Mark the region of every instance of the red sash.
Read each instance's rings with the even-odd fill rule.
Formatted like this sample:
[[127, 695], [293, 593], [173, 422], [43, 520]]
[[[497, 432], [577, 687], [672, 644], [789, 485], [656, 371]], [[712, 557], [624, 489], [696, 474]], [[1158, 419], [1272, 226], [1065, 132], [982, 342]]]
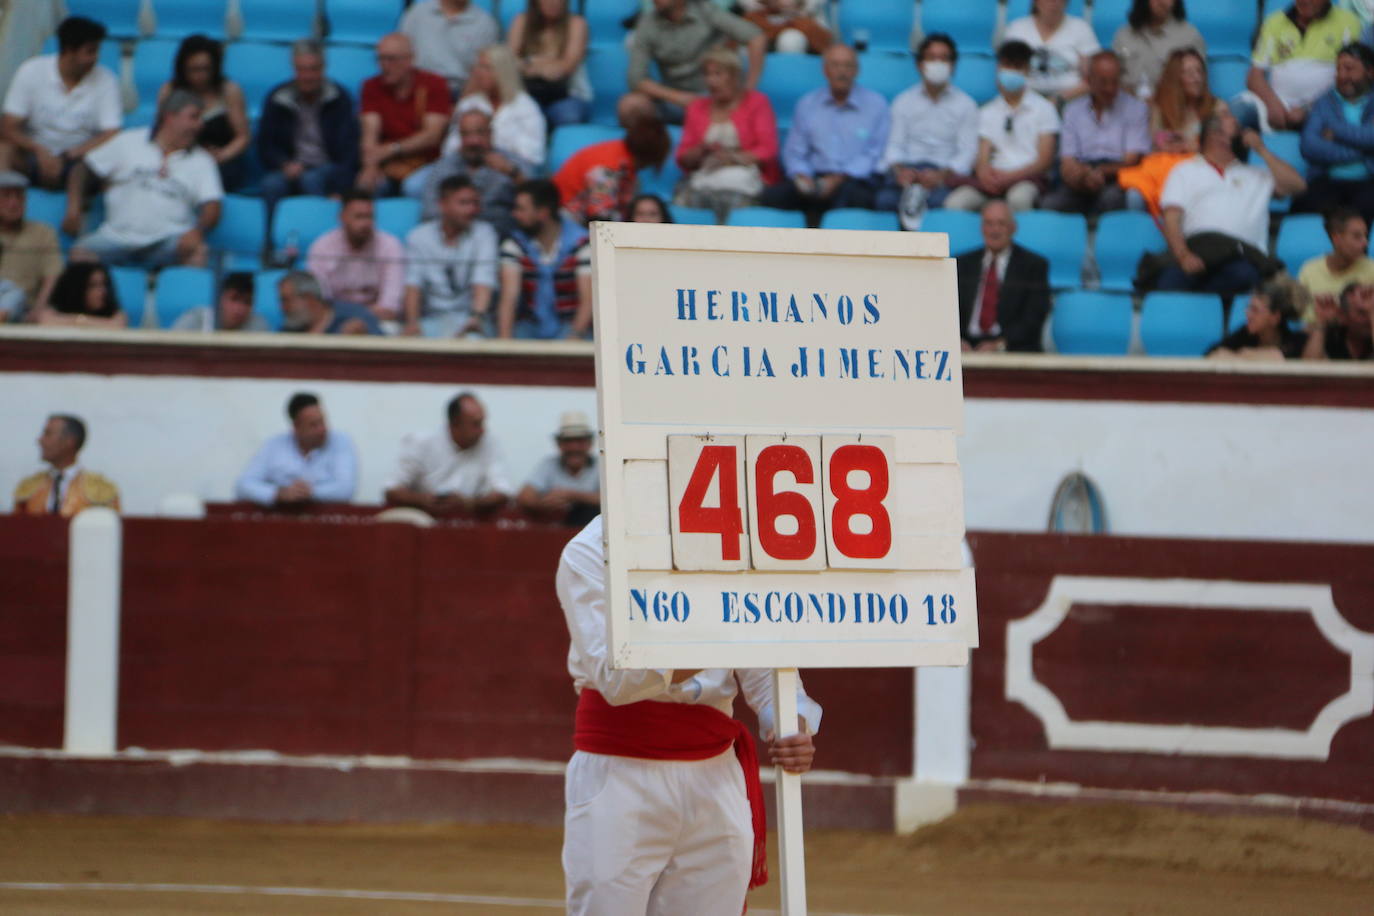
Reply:
[[754, 831], [754, 850], [749, 888], [767, 883], [766, 823], [758, 760], [753, 738], [743, 724], [714, 708], [704, 705], [646, 701], [617, 706], [609, 704], [598, 691], [584, 687], [580, 694], [576, 717], [574, 745], [580, 751], [653, 760], [704, 760], [722, 754], [733, 745], [743, 771]]

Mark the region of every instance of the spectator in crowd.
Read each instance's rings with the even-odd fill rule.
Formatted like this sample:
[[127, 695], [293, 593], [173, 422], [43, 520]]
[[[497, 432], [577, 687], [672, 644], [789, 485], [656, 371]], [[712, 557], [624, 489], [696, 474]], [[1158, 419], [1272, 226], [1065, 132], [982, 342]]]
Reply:
[[216, 305], [196, 306], [182, 313], [172, 325], [171, 330], [185, 332], [240, 331], [265, 333], [271, 330], [264, 317], [254, 312], [255, 285], [254, 276], [251, 272], [238, 271], [227, 274], [222, 281]]
[[1060, 172], [1062, 185], [1046, 195], [1040, 206], [1046, 209], [1094, 214], [1127, 208], [1145, 209], [1141, 197], [1121, 187], [1116, 179], [1120, 169], [1138, 164], [1151, 147], [1148, 106], [1145, 102], [1120, 90], [1121, 64], [1113, 51], [1100, 51], [1090, 59], [1088, 67], [1089, 94], [1072, 100], [1064, 108], [1060, 152]]
[[584, 67], [588, 44], [589, 31], [586, 19], [569, 10], [569, 0], [528, 0], [526, 11], [516, 15], [510, 26], [506, 41], [508, 47], [518, 59], [525, 89], [539, 106], [548, 125], [554, 127], [585, 122], [591, 111], [592, 89]]
[[288, 272], [278, 281], [278, 293], [284, 318], [284, 330], [297, 333], [339, 335], [377, 335], [382, 333], [380, 326], [368, 308], [348, 302], [327, 300], [319, 283], [309, 272], [296, 270]]
[[654, 115], [634, 119], [627, 127], [623, 138], [593, 144], [578, 151], [566, 161], [553, 178], [565, 207], [574, 218], [584, 224], [594, 220], [619, 220], [636, 193], [639, 171], [649, 168], [659, 169], [671, 150], [671, 140], [663, 124]]
[[439, 188], [439, 217], [415, 227], [406, 237], [406, 283], [403, 301], [404, 334], [434, 337], [484, 336], [497, 278], [498, 236], [490, 224], [477, 219], [481, 206], [479, 192], [467, 176], [454, 175], [444, 179]]
[[547, 126], [539, 106], [525, 90], [517, 61], [512, 52], [503, 45], [494, 45], [482, 51], [474, 65], [463, 96], [455, 110], [455, 117], [443, 145], [444, 154], [456, 152], [461, 143], [456, 116], [468, 110], [482, 110], [490, 116], [494, 147], [516, 163], [522, 174], [532, 174], [540, 169], [546, 160]]
[[501, 294], [498, 310], [498, 335], [503, 338], [539, 339], [588, 338], [592, 321], [592, 299], [590, 249], [586, 230], [571, 218], [561, 214], [558, 187], [548, 180], [532, 180], [518, 186], [515, 196], [515, 229], [500, 247], [500, 274]]
[[[376, 47], [380, 73], [364, 81], [361, 92], [361, 167], [356, 181], [359, 188], [382, 194], [402, 193], [419, 198], [427, 177], [427, 167], [437, 158], [451, 110], [451, 98], [446, 80], [435, 73], [415, 67], [410, 39], [403, 34], [393, 33], [382, 38]], [[425, 6], [433, 7], [432, 2], [411, 7], [410, 14]]]
[[666, 203], [658, 196], [654, 194], [640, 194], [633, 199], [627, 209], [628, 220], [632, 222], [642, 222], [670, 224], [674, 222], [670, 211]]
[[[627, 80], [630, 92], [621, 98], [618, 107], [621, 123], [627, 125], [653, 112], [665, 123], [682, 125], [687, 107], [707, 90], [700, 60], [710, 48], [729, 40], [747, 45], [749, 68], [745, 83], [746, 89], [756, 89], [763, 67], [767, 41], [763, 31], [753, 24], [712, 4], [698, 0], [652, 0], [653, 8], [641, 15], [631, 38]], [[650, 63], [657, 64], [659, 79], [650, 77]]]
[[1324, 297], [1315, 303], [1316, 319], [1309, 327], [1309, 334], [1303, 355], [1303, 359], [1365, 361], [1374, 359], [1374, 286], [1352, 282], [1343, 290], [1339, 299]]
[[[1349, 207], [1335, 207], [1324, 216], [1324, 225], [1333, 249], [1327, 254], [1315, 256], [1303, 264], [1297, 279], [1313, 301], [1324, 298], [1336, 301], [1346, 287], [1352, 284], [1374, 285], [1374, 262], [1367, 254], [1369, 240], [1367, 223], [1357, 210]], [[1315, 310], [1308, 307], [1302, 315], [1304, 322], [1309, 324], [1316, 320]]]
[[172, 79], [161, 87], [158, 94], [159, 107], [172, 91], [181, 90], [195, 95], [202, 103], [200, 130], [195, 143], [212, 156], [219, 168], [223, 187], [231, 192], [247, 181], [247, 152], [251, 136], [244, 95], [239, 85], [223, 74], [223, 47], [220, 42], [200, 34], [192, 34], [182, 41], [175, 56]]
[[834, 39], [832, 33], [822, 20], [826, 13], [825, 0], [741, 0], [740, 6], [747, 20], [762, 29], [769, 49], [781, 53], [823, 53]]
[[554, 439], [559, 453], [541, 460], [519, 491], [516, 498], [519, 505], [534, 516], [581, 528], [600, 512], [600, 469], [592, 452], [593, 430], [586, 415], [580, 411], [569, 411], [562, 414]]
[[1150, 99], [1163, 73], [1166, 63], [1174, 52], [1186, 48], [1195, 50], [1205, 58], [1207, 46], [1199, 31], [1187, 20], [1184, 0], [1133, 0], [1126, 23], [1118, 28], [1112, 40], [1112, 47], [1122, 62], [1122, 86], [1142, 99]]
[[83, 421], [73, 415], [57, 414], [48, 417], [38, 441], [41, 459], [48, 467], [22, 480], [13, 492], [15, 514], [73, 516], [87, 508], [105, 507], [120, 511], [119, 491], [116, 485], [104, 476], [81, 467], [77, 458], [86, 441], [87, 430]]
[[354, 185], [359, 162], [360, 128], [352, 97], [344, 86], [325, 77], [325, 52], [322, 44], [312, 38], [295, 42], [292, 47], [293, 79], [273, 88], [266, 98], [259, 123], [257, 141], [258, 153], [264, 172], [259, 189], [270, 214], [279, 199], [292, 194], [337, 195]]
[[109, 69], [98, 64], [100, 45], [107, 35], [104, 25], [84, 17], [72, 16], [62, 21], [57, 30], [59, 53], [33, 57], [17, 66], [4, 99], [3, 121], [0, 125], [0, 169], [17, 170], [44, 189], [64, 188], [70, 169], [96, 147], [116, 135], [122, 123], [122, 106], [117, 78]]
[[875, 199], [877, 209], [897, 211], [906, 229], [918, 229], [927, 207], [942, 207], [954, 181], [965, 181], [971, 176], [979, 145], [977, 105], [969, 95], [951, 83], [959, 55], [954, 40], [945, 33], [933, 32], [924, 37], [915, 55], [921, 81], [898, 95], [891, 105], [891, 129], [880, 165], [885, 180]]
[[0, 322], [20, 320], [29, 309], [40, 308], [46, 304], [63, 266], [60, 247], [53, 227], [41, 222], [25, 219], [27, 179], [20, 173], [12, 171], [0, 171], [0, 278], [14, 284], [23, 298], [23, 302], [0, 306]]
[[1201, 124], [1212, 114], [1218, 101], [1210, 92], [1206, 62], [1199, 51], [1184, 49], [1170, 55], [1150, 103], [1150, 124], [1153, 148], [1160, 152], [1193, 154], [1199, 151], [1199, 136]]
[[474, 394], [464, 392], [448, 403], [446, 428], [428, 435], [410, 434], [402, 440], [398, 464], [385, 486], [385, 501], [391, 505], [412, 506], [431, 513], [481, 513], [498, 509], [506, 504], [512, 491], [499, 447], [484, 432], [485, 410]]
[[[1265, 147], [1257, 131], [1242, 128], [1226, 106], [1220, 106], [1202, 126], [1200, 136], [1201, 154], [1177, 165], [1170, 173], [1161, 198], [1164, 234], [1173, 263], [1166, 266], [1158, 279], [1158, 289], [1234, 293], [1255, 289], [1274, 267], [1267, 255], [1271, 198], [1299, 193], [1306, 187], [1301, 175]], [[1247, 148], [1262, 157], [1267, 168], [1254, 167], [1242, 160]]]
[[1029, 46], [1033, 53], [1028, 79], [1030, 89], [1053, 101], [1063, 102], [1085, 94], [1088, 90], [1084, 75], [1087, 59], [1101, 49], [1096, 34], [1084, 19], [1066, 14], [1067, 0], [1032, 0], [1030, 15], [1016, 19], [1009, 23], [1003, 36], [1004, 42], [1019, 41]]
[[1053, 104], [1026, 85], [1032, 53], [1031, 47], [1020, 41], [1008, 41], [999, 48], [997, 58], [998, 95], [979, 110], [979, 145], [972, 182], [954, 189], [944, 204], [949, 209], [976, 210], [991, 198], [1005, 199], [1014, 211], [1030, 210], [1048, 185], [1060, 120]]
[[1374, 50], [1362, 44], [1353, 44], [1342, 48], [1338, 56], [1335, 87], [1315, 101], [1303, 128], [1301, 147], [1302, 158], [1312, 167], [1308, 190], [1294, 202], [1294, 211], [1322, 212], [1341, 203], [1352, 205], [1368, 220], [1374, 218], [1374, 131], [1374, 99], [1370, 92], [1374, 79]]
[[46, 305], [34, 311], [33, 319], [37, 324], [114, 329], [128, 327], [128, 317], [120, 306], [108, 269], [99, 263], [85, 262], [73, 262], [67, 266], [58, 279]]
[[378, 322], [396, 322], [400, 320], [405, 282], [404, 248], [397, 237], [375, 226], [375, 202], [369, 192], [353, 189], [341, 196], [340, 225], [317, 238], [307, 252], [307, 271], [318, 281], [325, 299], [364, 307]]
[[493, 148], [492, 119], [486, 111], [471, 107], [459, 115], [456, 121], [462, 145], [439, 160], [431, 171], [424, 191], [422, 217], [427, 220], [437, 218], [439, 211], [439, 188], [446, 179], [454, 175], [467, 176], [478, 190], [481, 200], [481, 218], [493, 226], [502, 237], [508, 235], [513, 225], [511, 214], [515, 186], [522, 176], [522, 169], [511, 158]]
[[436, 73], [446, 80], [451, 94], [456, 97], [466, 82], [480, 50], [498, 42], [500, 38], [499, 25], [493, 16], [470, 0], [418, 0], [407, 9], [400, 21], [399, 32], [408, 38], [414, 49], [415, 61], [424, 70]]
[[711, 208], [722, 223], [732, 208], [756, 203], [766, 184], [779, 180], [777, 127], [772, 105], [763, 93], [745, 88], [739, 53], [722, 46], [708, 51], [701, 63], [709, 93], [686, 107], [684, 129], [675, 159], [685, 176], [677, 201], [685, 206]]
[[798, 100], [781, 156], [786, 178], [764, 190], [763, 203], [776, 208], [805, 210], [813, 226], [826, 209], [874, 206], [879, 167], [888, 138], [890, 119], [888, 104], [880, 94], [856, 83], [860, 65], [855, 51], [846, 45], [834, 43], [823, 54], [823, 70], [828, 86], [810, 91]]
[[1014, 213], [1005, 201], [993, 200], [984, 205], [981, 220], [984, 247], [956, 256], [959, 299], [960, 328], [964, 349], [982, 352], [1007, 351], [1040, 352], [1044, 322], [1049, 312], [1048, 261], [1011, 241], [1017, 228]]
[[290, 398], [286, 409], [292, 429], [268, 439], [250, 461], [235, 483], [235, 498], [265, 506], [297, 507], [312, 502], [349, 502], [356, 492], [358, 462], [354, 444], [346, 434], [329, 429], [318, 396], [308, 393], [297, 393]]
[[28, 311], [27, 301], [22, 290], [10, 280], [0, 277], [0, 324], [12, 321], [23, 321]]
[[206, 236], [219, 221], [223, 194], [219, 170], [211, 155], [194, 144], [201, 127], [202, 101], [192, 93], [176, 89], [162, 101], [153, 130], [133, 127], [92, 151], [69, 177], [64, 231], [76, 236], [82, 225], [83, 200], [89, 172], [105, 185], [106, 220], [94, 232], [76, 240], [71, 257], [94, 257], [108, 264], [159, 267], [177, 263], [203, 265], [207, 256]]
[[1258, 33], [1246, 82], [1247, 90], [1236, 97], [1231, 104], [1243, 127], [1259, 129], [1263, 123], [1270, 130], [1301, 130], [1311, 104], [1333, 87], [1335, 79], [1336, 59], [1339, 49], [1359, 39], [1362, 27], [1357, 17], [1347, 10], [1336, 7], [1328, 0], [1295, 0], [1291, 6], [1273, 12], [1264, 19]]
[[1308, 335], [1291, 329], [1288, 322], [1296, 319], [1295, 290], [1291, 283], [1271, 281], [1253, 292], [1245, 309], [1245, 324], [1210, 347], [1204, 354], [1213, 359], [1277, 360], [1301, 358]]

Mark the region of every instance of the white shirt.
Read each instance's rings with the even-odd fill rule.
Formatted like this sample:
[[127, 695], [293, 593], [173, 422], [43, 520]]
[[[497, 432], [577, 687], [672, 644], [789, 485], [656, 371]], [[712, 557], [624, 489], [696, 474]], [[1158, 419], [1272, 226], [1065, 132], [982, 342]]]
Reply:
[[600, 467], [594, 456], [590, 456], [587, 465], [579, 472], [575, 474], [568, 471], [563, 464], [560, 455], [551, 455], [541, 460], [526, 480], [525, 485], [531, 487], [541, 495], [555, 489], [564, 489], [587, 493], [600, 493]]
[[933, 101], [923, 85], [919, 84], [900, 93], [894, 100], [890, 108], [891, 123], [887, 145], [880, 162], [880, 168], [885, 171], [894, 165], [929, 162], [960, 175], [971, 175], [978, 148], [978, 128], [977, 105], [966, 92], [950, 84]]
[[547, 139], [547, 124], [541, 109], [529, 94], [522, 91], [517, 97], [493, 112], [486, 100], [470, 96], [458, 104], [442, 146], [442, 154], [446, 156], [457, 153], [462, 147], [458, 129], [458, 121], [461, 115], [470, 110], [482, 110], [491, 115], [492, 145], [497, 151], [516, 157], [526, 170], [541, 167], [546, 159]]
[[3, 113], [24, 120], [26, 131], [33, 140], [55, 155], [82, 145], [97, 134], [122, 127], [122, 106], [117, 78], [108, 68], [98, 64], [69, 92], [59, 73], [56, 55], [44, 55], [27, 60], [17, 68], [4, 101]]
[[1010, 244], [995, 256], [990, 250], [984, 249], [980, 268], [979, 281], [967, 330], [968, 335], [975, 338], [988, 337], [1000, 337], [1002, 330], [998, 321], [985, 333], [980, 326], [980, 318], [986, 277], [992, 258], [996, 259], [996, 270], [999, 283], [999, 290], [1004, 286], [1005, 276], [1012, 249]]
[[102, 231], [133, 247], [153, 244], [169, 237], [183, 234], [196, 226], [198, 208], [203, 204], [221, 199], [223, 192], [218, 167], [211, 155], [198, 147], [165, 155], [162, 148], [152, 141], [149, 128], [131, 128], [91, 151], [85, 159], [86, 165], [109, 185], [106, 195], [107, 218]]
[[[578, 693], [586, 686], [599, 691], [613, 706], [646, 700], [708, 705], [732, 716], [733, 702], [741, 687], [746, 701], [758, 716], [762, 735], [770, 738], [774, 727], [770, 671], [766, 669], [707, 669], [680, 683], [673, 685], [671, 669], [611, 669], [608, 664], [607, 636], [608, 628], [605, 588], [606, 563], [604, 553], [602, 516], [598, 516], [570, 541], [563, 551], [556, 577], [556, 587], [570, 634], [568, 669]], [[822, 716], [821, 707], [806, 694], [799, 680], [797, 696], [798, 710], [811, 734], [818, 732]]]
[[995, 168], [1009, 171], [1022, 168], [1034, 162], [1039, 154], [1039, 140], [1045, 134], [1057, 134], [1060, 127], [1060, 118], [1054, 105], [1038, 93], [1028, 89], [1023, 92], [1018, 105], [1014, 110], [1000, 93], [979, 111], [979, 137], [990, 141], [993, 148], [990, 164]]
[[513, 490], [508, 480], [499, 448], [487, 434], [475, 445], [467, 449], [458, 449], [446, 425], [435, 434], [411, 434], [403, 438], [398, 463], [385, 485], [386, 490], [403, 487], [437, 495], [447, 493], [473, 498], [495, 493], [511, 494]]
[[1234, 161], [1227, 166], [1223, 175], [1200, 154], [1179, 164], [1170, 172], [1161, 196], [1160, 208], [1179, 207], [1182, 211], [1182, 227], [1185, 238], [1204, 232], [1220, 232], [1249, 243], [1261, 251], [1268, 251], [1269, 210], [1274, 190], [1274, 179], [1269, 170]]
[[1067, 15], [1048, 40], [1042, 38], [1032, 16], [1024, 16], [1009, 23], [1002, 41], [1021, 40], [1037, 52], [1031, 63], [1028, 86], [1035, 91], [1047, 94], [1063, 93], [1082, 82], [1081, 67], [1083, 60], [1100, 50], [1100, 44], [1092, 28], [1081, 18]]

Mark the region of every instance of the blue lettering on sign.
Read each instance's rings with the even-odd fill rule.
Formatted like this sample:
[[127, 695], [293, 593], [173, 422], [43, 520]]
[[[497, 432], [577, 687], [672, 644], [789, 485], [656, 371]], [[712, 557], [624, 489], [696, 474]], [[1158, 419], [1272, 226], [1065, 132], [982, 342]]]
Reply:
[[736, 322], [746, 322], [750, 320], [749, 310], [747, 304], [748, 298], [746, 293], [738, 291], [734, 291], [731, 295], [731, 312], [732, 320]]
[[[847, 594], [834, 592], [764, 592], [740, 592], [720, 591], [722, 623], [733, 624], [783, 623], [804, 624], [885, 623], [903, 625], [910, 619], [911, 599], [900, 593], [888, 595], [874, 592], [855, 592]], [[938, 623], [951, 624], [955, 621], [952, 595], [944, 595], [938, 607], [933, 596], [923, 596], [920, 602], [926, 606], [929, 626]]]
[[876, 294], [868, 293], [863, 298], [863, 303], [865, 312], [863, 322], [866, 325], [877, 324], [881, 318], [880, 313], [877, 307], [877, 298]]
[[677, 291], [677, 314], [678, 320], [696, 320], [696, 289], [679, 289]]
[[630, 620], [635, 620], [637, 610], [640, 619], [647, 622], [652, 616], [653, 621], [686, 623], [690, 616], [690, 602], [686, 594], [680, 591], [670, 593], [656, 590], [651, 597], [645, 590], [632, 588], [630, 592], [631, 601]]

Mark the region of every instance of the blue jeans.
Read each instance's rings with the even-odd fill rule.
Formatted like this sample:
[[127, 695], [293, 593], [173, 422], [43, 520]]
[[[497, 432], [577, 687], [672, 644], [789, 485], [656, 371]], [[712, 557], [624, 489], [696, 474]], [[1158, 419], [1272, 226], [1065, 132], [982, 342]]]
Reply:
[[[882, 184], [877, 191], [873, 206], [875, 210], [897, 211], [904, 188], [898, 185], [890, 171], [883, 176]], [[942, 186], [929, 191], [926, 200], [927, 208], [934, 209], [941, 207], [952, 189]], [[915, 168], [939, 168], [937, 164], [927, 161], [922, 161], [909, 164]]]
[[1194, 275], [1187, 274], [1180, 266], [1172, 265], [1161, 272], [1156, 289], [1163, 291], [1211, 292], [1224, 295], [1250, 292], [1258, 286], [1262, 279], [1257, 268], [1244, 258], [1233, 258], [1217, 267]]
[[269, 215], [273, 212], [277, 203], [281, 198], [294, 195], [303, 195], [323, 196], [328, 193], [332, 167], [327, 164], [308, 169], [296, 180], [289, 179], [280, 171], [269, 172], [263, 175], [260, 184], [260, 194]]
[[567, 125], [585, 123], [589, 118], [591, 111], [591, 104], [585, 100], [568, 96], [546, 106], [542, 110], [549, 128]]

